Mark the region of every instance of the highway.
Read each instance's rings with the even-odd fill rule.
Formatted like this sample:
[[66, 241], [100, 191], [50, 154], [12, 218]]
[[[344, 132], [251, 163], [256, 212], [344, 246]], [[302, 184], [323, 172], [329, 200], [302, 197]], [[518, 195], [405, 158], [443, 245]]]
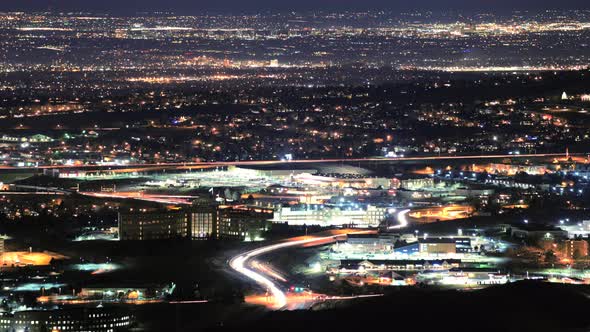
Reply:
[[[281, 276], [279, 276], [271, 269], [266, 268], [255, 271], [247, 266], [249, 262], [253, 261], [252, 267], [260, 265], [254, 259], [259, 256], [275, 251], [291, 247], [304, 246], [324, 244], [345, 234], [354, 234], [369, 233], [372, 231], [352, 231], [350, 232], [333, 235], [299, 239], [292, 239], [276, 244], [266, 246], [249, 251], [236, 256], [231, 259], [229, 264], [231, 268], [246, 277], [252, 280], [271, 293], [274, 300], [272, 308], [276, 310], [286, 309], [288, 302], [288, 297], [279, 284], [272, 279], [277, 279], [283, 282], [287, 281]], [[390, 226], [389, 229], [398, 229], [408, 227], [407, 215], [411, 209], [405, 209], [396, 213], [396, 219], [399, 225]], [[340, 300], [345, 299], [358, 298], [356, 297], [342, 297], [332, 296], [323, 298], [327, 299]], [[376, 295], [366, 295], [370, 297]]]
[[178, 195], [147, 194], [140, 192], [79, 192], [79, 194], [86, 196], [101, 198], [128, 199], [132, 199], [159, 203], [166, 204], [187, 205], [191, 205], [193, 200], [200, 196]]
[[407, 215], [410, 211], [410, 209], [405, 209], [396, 213], [395, 217], [398, 222], [398, 225], [390, 226], [389, 225], [388, 229], [398, 229], [407, 227], [408, 224]]
[[[255, 271], [248, 267], [248, 262], [261, 255], [274, 251], [296, 246], [311, 245], [314, 243], [322, 244], [333, 240], [346, 234], [355, 234], [368, 233], [372, 231], [356, 231], [345, 232], [333, 235], [299, 239], [298, 238], [290, 239], [285, 242], [266, 246], [243, 253], [232, 258], [229, 263], [230, 267], [242, 275], [252, 280], [271, 293], [274, 300], [272, 308], [276, 310], [286, 309], [288, 302], [288, 298], [286, 294], [281, 288], [281, 286], [274, 281], [272, 273], [266, 274], [265, 270]], [[341, 299], [338, 297], [331, 297], [331, 299]]]
[[[121, 165], [45, 165], [34, 167], [0, 166], [0, 170], [33, 170], [56, 169], [121, 169], [138, 168], [138, 172], [142, 169], [150, 167], [163, 168], [173, 167], [178, 168], [205, 167], [238, 166], [274, 165], [297, 164], [320, 163], [366, 162], [381, 162], [404, 161], [426, 161], [449, 160], [467, 160], [490, 159], [517, 158], [535, 158], [566, 157], [565, 153], [549, 153], [547, 154], [523, 154], [517, 155], [511, 154], [489, 155], [471, 155], [449, 156], [431, 156], [409, 157], [383, 158], [385, 157], [359, 158], [314, 159], [290, 160], [291, 161], [280, 160], [240, 161], [221, 161], [199, 162], [182, 162], [160, 163], [133, 164]], [[579, 154], [569, 154], [572, 155], [581, 155]]]

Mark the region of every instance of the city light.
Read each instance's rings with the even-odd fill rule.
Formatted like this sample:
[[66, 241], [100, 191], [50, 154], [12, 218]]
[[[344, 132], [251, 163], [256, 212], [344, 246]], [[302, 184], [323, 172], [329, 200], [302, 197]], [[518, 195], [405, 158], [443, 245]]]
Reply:
[[[445, 330], [484, 321], [494, 330], [582, 330], [589, 324], [578, 312], [590, 304], [587, 287], [590, 283], [590, 84], [590, 12], [577, 0], [546, 4], [541, 1], [515, 4], [475, 0], [469, 6], [448, 0], [406, 4], [357, 2], [353, 9], [339, 1], [286, 2], [238, 1], [231, 4], [148, 0], [135, 9], [119, 0], [37, 1], [0, 1], [0, 311], [0, 331], [64, 331], [193, 330], [230, 328], [335, 330], [412, 325], [428, 330]], [[448, 319], [453, 304], [472, 306], [455, 322]]]

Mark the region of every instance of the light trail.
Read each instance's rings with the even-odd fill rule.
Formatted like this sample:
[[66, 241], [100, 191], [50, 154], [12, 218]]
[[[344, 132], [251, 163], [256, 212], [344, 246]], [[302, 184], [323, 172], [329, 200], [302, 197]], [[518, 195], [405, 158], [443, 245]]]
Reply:
[[[256, 257], [273, 251], [307, 244], [315, 242], [333, 239], [347, 234], [345, 233], [327, 236], [317, 237], [309, 239], [293, 240], [263, 247], [238, 255], [231, 259], [229, 264], [232, 269], [254, 281], [271, 292], [275, 300], [274, 309], [280, 310], [287, 305], [287, 295], [268, 277], [251, 270], [246, 267], [247, 261]], [[351, 234], [356, 234], [365, 233], [368, 231], [361, 231], [357, 232], [351, 232]]]
[[[133, 167], [141, 169], [147, 167], [157, 167], [161, 168], [172, 167], [198, 167], [209, 166], [209, 167], [224, 166], [272, 165], [287, 164], [324, 163], [359, 162], [381, 162], [404, 161], [452, 160], [473, 159], [531, 158], [566, 157], [565, 153], [548, 153], [544, 154], [525, 154], [515, 155], [511, 154], [493, 155], [472, 155], [450, 156], [434, 156], [386, 158], [382, 157], [364, 158], [348, 158], [326, 159], [309, 159], [285, 161], [281, 160], [239, 161], [185, 162], [163, 163], [130, 164], [126, 165], [46, 165], [34, 167], [0, 166], [0, 170], [24, 170], [47, 169], [108, 169], [113, 171], [117, 169], [124, 169]], [[587, 155], [583, 153], [571, 153], [568, 155]]]
[[265, 247], [260, 249], [249, 252], [240, 256], [234, 258], [230, 261], [230, 265], [233, 269], [251, 279], [267, 289], [272, 293], [275, 300], [275, 308], [280, 309], [286, 305], [287, 301], [285, 293], [278, 288], [271, 280], [253, 271], [248, 269], [244, 266], [246, 261], [251, 258], [269, 251], [275, 250], [273, 249], [267, 249], [270, 247]]
[[410, 209], [406, 209], [397, 213], [397, 215], [396, 219], [398, 220], [399, 224], [397, 225], [388, 227], [388, 229], [398, 229], [407, 227], [408, 225], [407, 215], [410, 211]]
[[208, 300], [187, 300], [183, 301], [168, 301], [169, 304], [193, 304], [208, 303]]
[[50, 192], [46, 191], [40, 192], [24, 192], [4, 191], [0, 191], [0, 195], [66, 195], [66, 193], [62, 192]]
[[381, 297], [385, 295], [383, 294], [367, 294], [365, 295], [345, 296], [332, 296], [325, 299], [330, 300], [348, 300], [353, 299], [364, 298]]
[[79, 192], [81, 195], [94, 197], [99, 198], [127, 199], [131, 199], [154, 202], [158, 203], [167, 204], [188, 205], [192, 204], [191, 200], [183, 196], [173, 195], [156, 195], [144, 194], [137, 192], [130, 192], [108, 193], [84, 192]]
[[270, 268], [262, 264], [257, 261], [252, 261], [251, 266], [260, 271], [266, 274], [271, 276], [275, 279], [279, 280], [283, 282], [287, 282], [287, 279], [286, 279], [282, 276]]

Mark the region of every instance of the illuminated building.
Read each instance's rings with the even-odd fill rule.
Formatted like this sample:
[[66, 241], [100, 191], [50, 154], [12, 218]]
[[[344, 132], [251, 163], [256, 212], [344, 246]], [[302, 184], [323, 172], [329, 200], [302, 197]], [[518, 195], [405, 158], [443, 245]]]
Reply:
[[190, 238], [194, 240], [203, 240], [215, 238], [217, 233], [218, 223], [218, 218], [217, 207], [206, 202], [197, 202], [189, 212], [190, 225], [189, 234]]
[[70, 308], [72, 309], [17, 311], [13, 314], [3, 314], [0, 318], [0, 330], [5, 331], [27, 331], [32, 332], [63, 331], [111, 332], [128, 330], [133, 320], [132, 316], [124, 310], [109, 308]]
[[188, 217], [184, 211], [153, 211], [146, 212], [138, 211], [140, 212], [119, 213], [119, 231], [121, 240], [156, 240], [178, 238], [182, 238], [187, 236], [188, 224]]
[[480, 269], [458, 268], [453, 268], [445, 274], [440, 276], [438, 283], [448, 285], [485, 285], [504, 284], [509, 281], [509, 276], [492, 269]]
[[272, 210], [267, 209], [238, 206], [197, 205], [188, 212], [190, 216], [190, 236], [193, 240], [216, 239], [255, 240], [260, 238], [261, 234], [271, 226], [269, 221], [272, 217]]
[[469, 237], [458, 237], [456, 238], [433, 238], [421, 239], [416, 242], [399, 246], [394, 249], [394, 252], [405, 254], [444, 254], [467, 253], [472, 252], [471, 241]]
[[40, 134], [36, 134], [29, 137], [17, 137], [5, 135], [0, 136], [0, 141], [9, 142], [15, 142], [24, 143], [26, 142], [31, 143], [49, 143], [54, 141], [54, 139], [45, 135]]
[[513, 175], [520, 172], [525, 172], [528, 174], [542, 175], [550, 171], [549, 166], [545, 165], [528, 165], [510, 164], [494, 163], [490, 163], [485, 169], [489, 174], [499, 173], [504, 174]]
[[322, 175], [307, 173], [301, 173], [293, 176], [294, 181], [307, 185], [314, 186], [323, 187], [346, 188], [357, 188], [355, 189], [364, 188], [362, 189], [371, 188], [375, 188], [379, 187], [388, 188], [391, 186], [391, 180], [387, 178], [377, 177], [376, 178], [363, 176], [353, 177], [348, 178], [340, 176], [340, 177], [335, 174], [328, 175], [324, 174]]
[[430, 188], [434, 187], [434, 179], [431, 177], [424, 177], [422, 178], [403, 179], [399, 182], [401, 190], [402, 189], [410, 190], [414, 190], [426, 188]]
[[266, 209], [243, 207], [223, 207], [219, 209], [218, 224], [216, 236], [221, 239], [231, 239], [255, 241], [261, 239], [261, 235], [270, 228], [270, 220], [272, 217], [272, 210]]
[[153, 300], [160, 299], [172, 292], [176, 284], [172, 283], [167, 285], [153, 284], [147, 285], [143, 285], [139, 287], [134, 286], [130, 287], [123, 286], [111, 287], [83, 287], [77, 295], [78, 298], [85, 299], [99, 299], [106, 302], [113, 301], [120, 301], [121, 299], [133, 301], [134, 300]]
[[588, 238], [590, 234], [590, 220], [583, 220], [581, 224], [577, 225], [560, 225], [560, 228], [567, 232], [568, 238], [572, 239], [580, 237], [584, 238]]
[[441, 254], [456, 253], [456, 244], [454, 240], [450, 239], [443, 239], [439, 240], [435, 239], [429, 240], [419, 241], [419, 253], [437, 254]]
[[386, 208], [369, 205], [365, 207], [356, 206], [350, 207], [331, 207], [323, 205], [297, 205], [299, 206], [283, 207], [277, 209], [274, 214], [273, 222], [278, 223], [286, 223], [290, 225], [309, 225], [334, 226], [353, 225], [359, 227], [377, 227], [385, 217], [386, 212]]
[[249, 240], [259, 239], [262, 232], [268, 230], [272, 216], [272, 210], [239, 206], [221, 206], [209, 204], [197, 204], [187, 209], [164, 211], [146, 211], [123, 213], [119, 213], [119, 231], [121, 240], [157, 240], [181, 238], [189, 238], [193, 240], [224, 239]]
[[563, 253], [566, 257], [571, 258], [579, 258], [584, 257], [588, 255], [588, 242], [585, 240], [565, 240], [563, 246]]
[[547, 238], [567, 238], [568, 233], [560, 228], [554, 227], [550, 225], [523, 224], [522, 224], [517, 226], [513, 225], [510, 228], [511, 236], [517, 238], [528, 238], [539, 239], [544, 237]]
[[354, 245], [369, 245], [385, 247], [392, 246], [394, 238], [376, 234], [347, 234], [347, 243]]
[[0, 264], [3, 266], [24, 267], [25, 266], [43, 266], [50, 265], [51, 261], [54, 260], [64, 259], [68, 257], [55, 253], [46, 251], [44, 252], [18, 251], [4, 251], [0, 256]]
[[425, 223], [438, 221], [443, 220], [449, 220], [467, 218], [473, 214], [474, 210], [472, 206], [466, 205], [449, 205], [447, 206], [439, 206], [423, 208], [419, 208], [412, 210], [409, 214], [410, 217], [415, 219], [414, 221], [421, 223]]

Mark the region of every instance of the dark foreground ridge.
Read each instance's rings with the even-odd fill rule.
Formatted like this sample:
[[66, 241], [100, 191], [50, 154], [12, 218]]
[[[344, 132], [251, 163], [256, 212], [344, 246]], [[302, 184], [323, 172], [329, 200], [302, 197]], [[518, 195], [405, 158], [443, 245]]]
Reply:
[[[350, 330], [363, 331], [373, 330], [420, 331], [586, 331], [590, 323], [590, 316], [586, 313], [590, 301], [584, 293], [589, 289], [531, 281], [524, 281], [471, 292], [448, 290], [441, 291], [427, 290], [429, 291], [403, 289], [396, 293], [380, 298], [375, 298], [356, 302], [348, 306], [318, 311], [286, 311], [269, 313], [261, 319], [249, 322], [240, 328], [245, 330], [334, 331]], [[235, 325], [219, 328], [223, 330], [233, 330], [241, 326]]]

